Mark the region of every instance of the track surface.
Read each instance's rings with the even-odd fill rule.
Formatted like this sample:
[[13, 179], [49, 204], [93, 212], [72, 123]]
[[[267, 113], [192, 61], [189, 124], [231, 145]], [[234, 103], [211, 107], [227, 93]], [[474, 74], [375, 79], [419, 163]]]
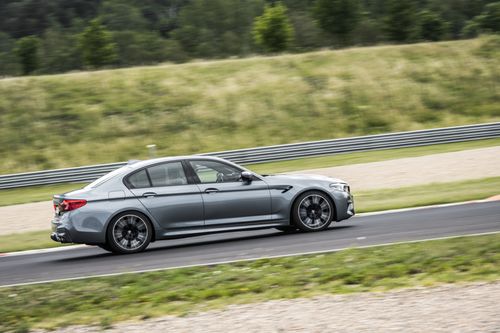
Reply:
[[151, 245], [146, 252], [133, 255], [112, 255], [96, 247], [89, 247], [46, 253], [0, 257], [0, 286], [41, 281], [153, 269], [205, 264], [243, 259], [294, 254], [316, 251], [325, 251], [350, 247], [363, 246], [450, 236], [500, 231], [500, 201], [436, 208], [432, 208], [359, 217], [335, 224], [327, 231], [312, 233], [284, 234], [273, 229], [221, 234], [157, 242]]

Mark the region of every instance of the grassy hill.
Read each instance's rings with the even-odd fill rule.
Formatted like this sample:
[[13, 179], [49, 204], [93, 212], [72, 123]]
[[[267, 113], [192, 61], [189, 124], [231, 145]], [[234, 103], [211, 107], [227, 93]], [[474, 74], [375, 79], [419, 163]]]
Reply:
[[157, 143], [159, 155], [184, 154], [394, 131], [408, 130], [500, 120], [500, 38], [484, 37], [479, 39], [449, 42], [347, 49], [338, 51], [323, 51], [304, 54], [192, 63], [46, 76], [0, 79], [0, 173], [5, 173], [117, 161], [147, 157], [146, 144]]

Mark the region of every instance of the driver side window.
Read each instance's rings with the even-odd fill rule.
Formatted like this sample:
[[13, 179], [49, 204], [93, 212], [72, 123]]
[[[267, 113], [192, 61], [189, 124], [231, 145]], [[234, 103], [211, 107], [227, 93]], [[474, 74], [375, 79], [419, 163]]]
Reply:
[[214, 183], [233, 182], [237, 182], [242, 180], [240, 178], [241, 174], [241, 170], [226, 164], [214, 161], [202, 160], [198, 161], [190, 161], [189, 162], [199, 179], [201, 183]]

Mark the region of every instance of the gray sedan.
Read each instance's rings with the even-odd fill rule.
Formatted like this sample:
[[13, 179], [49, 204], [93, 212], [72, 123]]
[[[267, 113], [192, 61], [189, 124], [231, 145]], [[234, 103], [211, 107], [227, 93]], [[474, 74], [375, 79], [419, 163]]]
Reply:
[[52, 224], [52, 239], [58, 242], [97, 245], [106, 250], [117, 253], [133, 253], [143, 251], [152, 241], [213, 233], [269, 228], [276, 228], [282, 231], [319, 231], [328, 228], [331, 222], [345, 220], [354, 215], [354, 205], [349, 185], [343, 181], [322, 176], [294, 175], [258, 175], [238, 165], [219, 158], [200, 156], [188, 156], [156, 159], [132, 162], [100, 178], [82, 189], [59, 195], [55, 195], [53, 199], [55, 214]]

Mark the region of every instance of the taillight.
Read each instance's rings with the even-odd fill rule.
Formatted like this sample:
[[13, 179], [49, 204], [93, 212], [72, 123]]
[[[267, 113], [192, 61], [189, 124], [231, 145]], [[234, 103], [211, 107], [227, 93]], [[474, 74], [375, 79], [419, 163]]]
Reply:
[[61, 202], [60, 207], [62, 211], [70, 211], [83, 207], [85, 204], [86, 206], [87, 201], [82, 199], [66, 199]]

